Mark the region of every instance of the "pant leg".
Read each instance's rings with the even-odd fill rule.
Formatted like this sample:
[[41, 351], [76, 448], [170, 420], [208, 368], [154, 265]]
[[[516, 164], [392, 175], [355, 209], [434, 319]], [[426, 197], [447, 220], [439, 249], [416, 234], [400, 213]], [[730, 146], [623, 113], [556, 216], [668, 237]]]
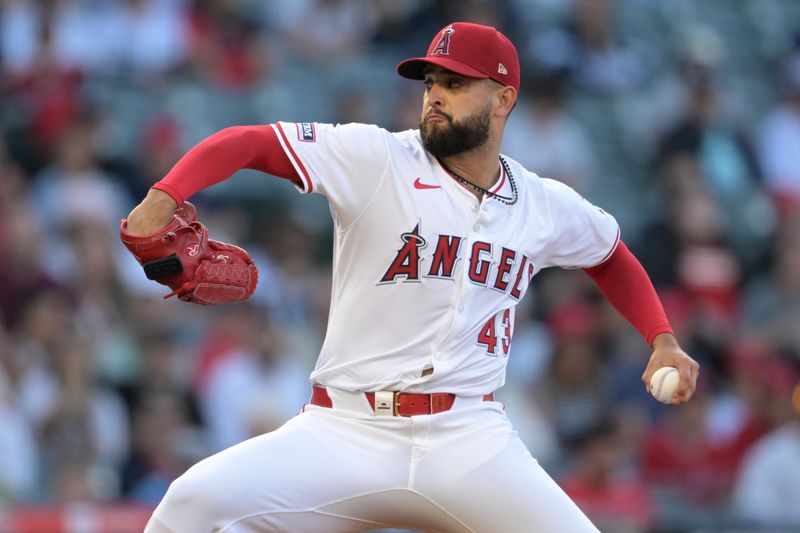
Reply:
[[312, 407], [277, 430], [241, 443], [199, 462], [173, 483], [154, 513], [146, 529], [146, 533], [189, 532], [274, 532], [303, 533], [366, 531], [394, 525], [371, 518], [358, 516], [361, 505], [348, 503], [370, 495], [378, 495], [407, 484], [410, 451], [404, 432], [408, 431], [408, 420], [393, 418], [365, 421], [358, 417], [334, 416], [334, 410]]
[[[448, 511], [471, 531], [478, 533], [556, 532], [563, 533], [599, 533], [597, 529], [532, 457], [517, 435], [499, 404], [492, 403], [464, 410], [457, 410], [427, 418], [428, 451], [416, 466], [414, 487]], [[424, 432], [419, 428], [416, 435], [420, 435]]]

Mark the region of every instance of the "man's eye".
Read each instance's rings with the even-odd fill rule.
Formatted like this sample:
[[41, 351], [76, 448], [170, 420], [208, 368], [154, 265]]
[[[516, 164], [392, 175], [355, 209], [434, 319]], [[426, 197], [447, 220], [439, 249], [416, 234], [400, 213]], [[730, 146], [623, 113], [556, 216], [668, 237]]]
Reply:
[[453, 79], [448, 82], [448, 86], [451, 88], [458, 88], [462, 86], [462, 84], [460, 80]]
[[433, 84], [433, 81], [431, 80], [425, 80], [424, 83], [426, 89], [429, 90], [430, 90]]

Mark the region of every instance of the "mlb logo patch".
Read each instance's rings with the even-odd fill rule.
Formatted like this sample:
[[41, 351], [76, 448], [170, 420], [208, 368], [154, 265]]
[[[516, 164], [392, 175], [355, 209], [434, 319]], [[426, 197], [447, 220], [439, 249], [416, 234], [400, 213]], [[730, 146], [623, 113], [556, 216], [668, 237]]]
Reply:
[[298, 140], [305, 142], [315, 142], [315, 128], [313, 123], [309, 123], [297, 123], [296, 126], [297, 128]]

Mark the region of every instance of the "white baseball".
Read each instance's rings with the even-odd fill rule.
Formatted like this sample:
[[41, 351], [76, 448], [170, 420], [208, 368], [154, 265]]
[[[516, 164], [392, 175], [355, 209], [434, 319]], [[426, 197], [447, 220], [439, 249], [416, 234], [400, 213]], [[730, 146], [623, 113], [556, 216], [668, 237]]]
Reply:
[[650, 381], [650, 392], [654, 398], [663, 403], [668, 404], [670, 403], [677, 388], [680, 380], [679, 372], [677, 368], [670, 366], [658, 368], [652, 375]]

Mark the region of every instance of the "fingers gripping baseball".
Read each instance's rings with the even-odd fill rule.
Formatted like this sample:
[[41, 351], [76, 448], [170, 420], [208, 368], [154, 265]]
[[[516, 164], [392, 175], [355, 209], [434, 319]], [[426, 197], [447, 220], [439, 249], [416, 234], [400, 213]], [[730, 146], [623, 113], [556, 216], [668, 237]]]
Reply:
[[208, 239], [208, 229], [197, 220], [196, 211], [192, 203], [186, 202], [176, 210], [170, 222], [162, 229], [152, 234], [140, 236], [129, 234], [126, 219], [122, 219], [120, 227], [120, 237], [123, 243], [143, 267], [147, 277], [169, 287], [172, 291], [164, 297], [176, 296], [182, 300], [203, 305], [210, 305], [247, 299], [253, 292], [258, 282], [258, 270], [250, 255], [244, 250], [236, 246]]
[[694, 394], [699, 373], [699, 364], [681, 349], [674, 337], [670, 334], [662, 334], [656, 338], [653, 344], [653, 352], [643, 375], [642, 380], [647, 390], [650, 391], [650, 383], [652, 375], [661, 367], [674, 367], [678, 369], [680, 379], [670, 403], [676, 404], [687, 402]]

